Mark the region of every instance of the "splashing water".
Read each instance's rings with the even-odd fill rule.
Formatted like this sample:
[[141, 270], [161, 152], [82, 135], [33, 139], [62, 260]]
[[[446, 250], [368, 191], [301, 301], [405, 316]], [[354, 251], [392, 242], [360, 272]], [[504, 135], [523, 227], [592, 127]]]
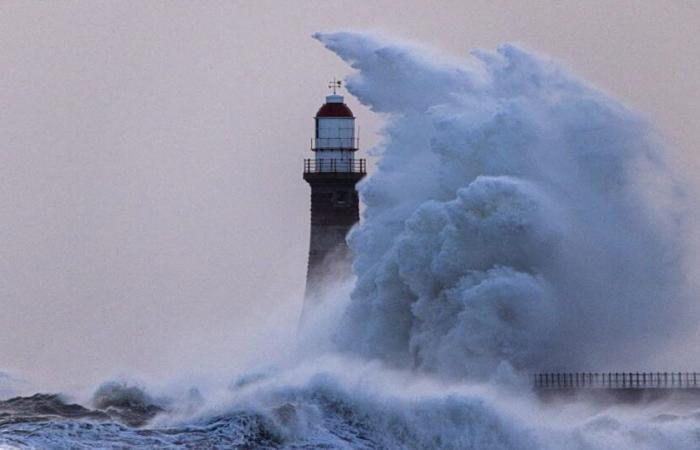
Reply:
[[359, 33], [316, 34], [317, 38], [358, 71], [346, 84], [351, 93], [375, 112], [389, 115], [378, 170], [360, 189], [366, 208], [363, 223], [350, 238], [358, 280], [339, 338], [341, 347], [407, 367], [414, 367], [449, 376], [487, 377], [504, 361], [523, 370], [619, 370], [638, 369], [656, 348], [662, 348], [694, 322], [695, 310], [683, 287], [682, 217], [652, 206], [680, 201], [680, 185], [666, 170], [663, 151], [647, 123], [615, 101], [565, 72], [553, 63], [509, 44], [493, 52], [478, 51], [470, 61], [438, 59], [410, 47]]
[[686, 332], [697, 316], [683, 280], [684, 220], [678, 209], [683, 190], [665, 167], [663, 150], [647, 123], [607, 96], [581, 82], [550, 61], [508, 44], [494, 52], [475, 52], [470, 60], [449, 59], [420, 48], [362, 33], [333, 33], [314, 36], [358, 71], [347, 83], [352, 95], [387, 118], [377, 171], [359, 187], [366, 207], [363, 223], [349, 236], [358, 280], [349, 297], [328, 300], [305, 338], [315, 342], [316, 354], [305, 352], [300, 362], [245, 374], [225, 388], [189, 387], [158, 396], [124, 382], [109, 382], [96, 389], [88, 408], [72, 404], [63, 396], [39, 395], [0, 402], [0, 448], [167, 448], [522, 449], [666, 448], [693, 449], [700, 447], [700, 409], [673, 401], [634, 406], [577, 402], [545, 406], [512, 376], [514, 371], [636, 368]]

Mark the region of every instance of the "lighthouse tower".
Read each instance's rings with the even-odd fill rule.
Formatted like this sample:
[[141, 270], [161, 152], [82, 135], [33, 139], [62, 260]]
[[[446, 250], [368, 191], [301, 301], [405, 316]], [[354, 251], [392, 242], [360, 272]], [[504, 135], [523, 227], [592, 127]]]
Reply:
[[350, 276], [352, 259], [345, 238], [349, 231], [359, 220], [359, 201], [355, 184], [367, 174], [365, 160], [355, 158], [359, 142], [355, 130], [355, 117], [337, 90], [341, 85], [341, 81], [334, 81], [328, 86], [333, 90], [316, 114], [314, 136], [311, 141], [311, 150], [314, 154], [313, 158], [304, 160], [304, 179], [311, 186], [311, 224], [305, 300], [305, 310], [321, 299], [325, 288]]

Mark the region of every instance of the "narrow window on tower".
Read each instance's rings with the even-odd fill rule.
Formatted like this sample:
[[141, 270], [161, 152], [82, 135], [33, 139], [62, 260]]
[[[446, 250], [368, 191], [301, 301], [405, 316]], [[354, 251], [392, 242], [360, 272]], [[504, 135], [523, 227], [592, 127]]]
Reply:
[[344, 191], [336, 191], [336, 202], [339, 206], [343, 206], [348, 204], [348, 192]]

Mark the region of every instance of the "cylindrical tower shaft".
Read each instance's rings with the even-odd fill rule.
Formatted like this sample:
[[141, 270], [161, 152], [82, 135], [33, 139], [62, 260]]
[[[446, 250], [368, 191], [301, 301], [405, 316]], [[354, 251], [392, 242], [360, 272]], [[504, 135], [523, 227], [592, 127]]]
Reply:
[[310, 243], [307, 273], [306, 294], [307, 302], [318, 293], [324, 286], [346, 279], [350, 276], [352, 258], [345, 239], [349, 231], [359, 220], [359, 201], [355, 184], [365, 175], [358, 165], [356, 172], [305, 172], [304, 178], [311, 186], [311, 214]]

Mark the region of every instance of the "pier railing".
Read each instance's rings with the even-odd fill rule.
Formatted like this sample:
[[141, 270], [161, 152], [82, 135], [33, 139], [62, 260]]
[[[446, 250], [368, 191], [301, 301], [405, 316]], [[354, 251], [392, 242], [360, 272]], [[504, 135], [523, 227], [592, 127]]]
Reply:
[[539, 389], [593, 389], [597, 388], [604, 389], [685, 389], [700, 388], [700, 373], [692, 372], [613, 372], [603, 373], [577, 372], [575, 373], [539, 373], [532, 375], [532, 383], [534, 388]]

